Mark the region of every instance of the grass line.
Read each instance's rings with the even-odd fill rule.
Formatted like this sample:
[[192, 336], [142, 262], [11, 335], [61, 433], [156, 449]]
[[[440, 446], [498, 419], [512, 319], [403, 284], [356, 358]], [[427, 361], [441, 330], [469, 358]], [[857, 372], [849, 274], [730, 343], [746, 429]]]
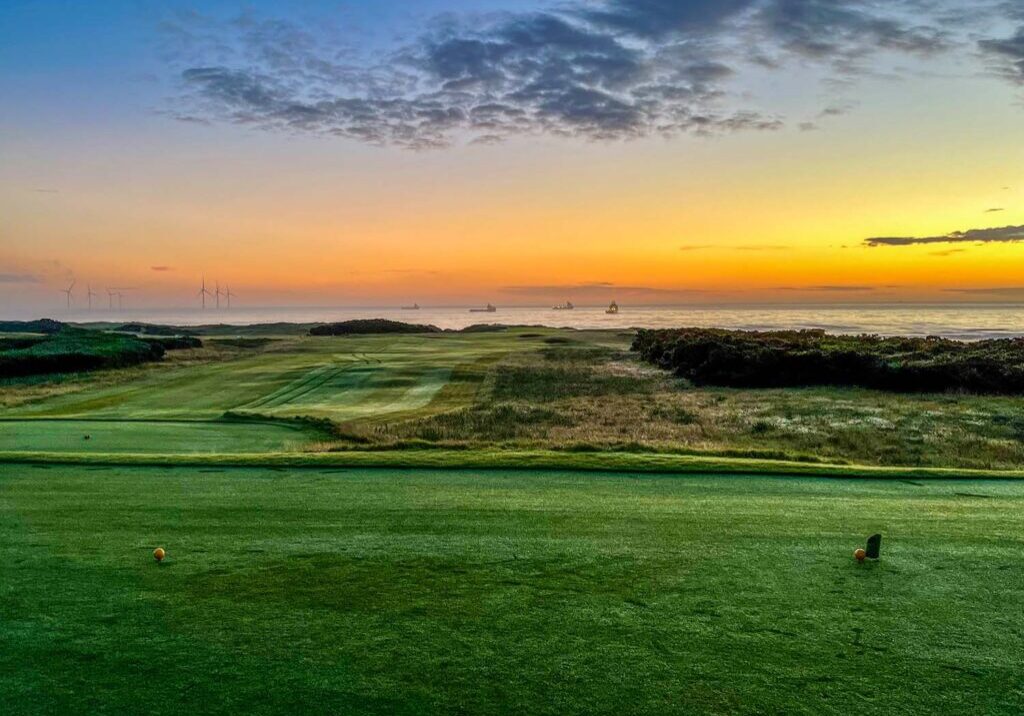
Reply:
[[372, 451], [354, 450], [326, 453], [174, 454], [18, 452], [0, 452], [0, 464], [28, 464], [187, 467], [202, 466], [308, 468], [343, 467], [548, 470], [617, 472], [799, 476], [805, 477], [889, 479], [1024, 479], [1024, 470], [997, 470], [821, 464], [814, 464], [777, 460], [647, 453], [569, 453], [539, 450], [428, 450]]

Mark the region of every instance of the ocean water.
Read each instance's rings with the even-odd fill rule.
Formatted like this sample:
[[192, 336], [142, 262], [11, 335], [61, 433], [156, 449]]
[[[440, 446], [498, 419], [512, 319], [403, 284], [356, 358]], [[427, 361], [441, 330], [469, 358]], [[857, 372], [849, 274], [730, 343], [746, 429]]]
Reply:
[[424, 307], [419, 310], [402, 310], [396, 307], [365, 308], [333, 307], [238, 307], [216, 310], [183, 309], [76, 312], [69, 315], [53, 315], [57, 320], [142, 321], [187, 325], [226, 323], [244, 325], [273, 322], [323, 322], [362, 318], [384, 318], [409, 322], [432, 324], [442, 328], [457, 329], [478, 323], [498, 323], [580, 328], [680, 327], [695, 326], [756, 330], [787, 329], [823, 329], [831, 333], [923, 336], [934, 335], [967, 340], [1024, 336], [1024, 304], [982, 304], [860, 305], [838, 304], [806, 305], [758, 305], [645, 306], [622, 305], [618, 315], [605, 314], [605, 307], [578, 307], [573, 310], [556, 311], [549, 307], [499, 307], [496, 313], [471, 313], [468, 307]]

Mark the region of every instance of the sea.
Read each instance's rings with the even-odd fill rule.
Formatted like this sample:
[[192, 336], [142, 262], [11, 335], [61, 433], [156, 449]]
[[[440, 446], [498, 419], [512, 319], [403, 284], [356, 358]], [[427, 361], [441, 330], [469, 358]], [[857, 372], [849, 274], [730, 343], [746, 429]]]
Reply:
[[246, 325], [279, 322], [329, 322], [360, 318], [381, 318], [434, 325], [446, 329], [461, 329], [473, 324], [490, 323], [595, 329], [611, 329], [687, 327], [716, 327], [747, 330], [820, 329], [836, 334], [865, 334], [944, 337], [966, 340], [1024, 336], [1024, 304], [934, 304], [929, 304], [707, 305], [622, 305], [618, 314], [605, 313], [606, 306], [578, 306], [573, 310], [554, 310], [549, 306], [499, 306], [494, 313], [471, 312], [468, 306], [423, 307], [418, 310], [404, 310], [399, 307], [257, 307], [239, 306], [228, 309], [147, 309], [83, 312], [51, 316], [59, 320], [86, 321], [139, 321], [178, 325], [223, 324]]

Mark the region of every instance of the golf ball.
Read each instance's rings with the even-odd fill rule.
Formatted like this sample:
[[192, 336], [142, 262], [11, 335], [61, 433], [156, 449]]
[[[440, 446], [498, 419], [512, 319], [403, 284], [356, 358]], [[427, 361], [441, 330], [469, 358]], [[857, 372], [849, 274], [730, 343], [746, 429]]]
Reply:
[[157, 547], [152, 554], [157, 562], [161, 562], [165, 558], [166, 554], [165, 550], [161, 547]]
[[859, 562], [863, 562], [866, 557], [866, 551], [862, 548], [857, 548], [854, 553], [854, 558]]

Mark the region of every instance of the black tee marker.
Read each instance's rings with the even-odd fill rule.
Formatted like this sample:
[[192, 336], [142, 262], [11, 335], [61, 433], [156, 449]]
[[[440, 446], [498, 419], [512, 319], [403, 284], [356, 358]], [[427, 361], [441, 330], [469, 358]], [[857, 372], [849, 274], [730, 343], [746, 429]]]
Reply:
[[866, 552], [866, 557], [870, 559], [880, 559], [880, 547], [882, 538], [880, 534], [874, 534], [868, 538]]

